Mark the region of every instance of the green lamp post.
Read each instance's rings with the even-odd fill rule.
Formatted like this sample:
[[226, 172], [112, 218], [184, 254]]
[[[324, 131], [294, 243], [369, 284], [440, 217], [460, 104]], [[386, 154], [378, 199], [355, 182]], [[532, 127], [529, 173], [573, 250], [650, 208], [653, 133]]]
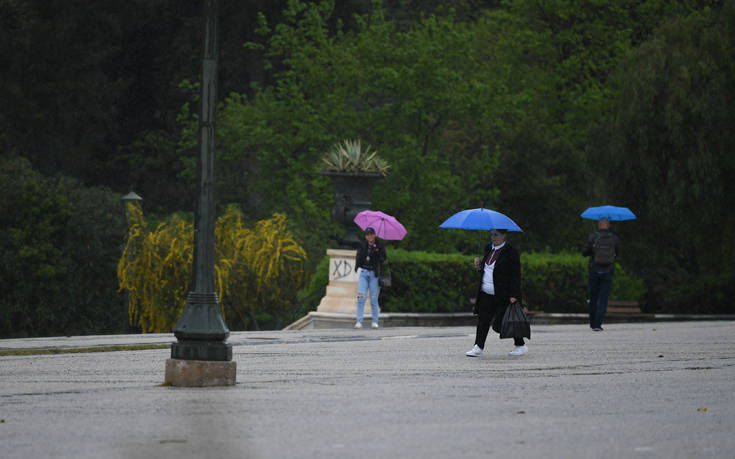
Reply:
[[204, 52], [202, 69], [200, 129], [200, 156], [199, 161], [200, 183], [199, 198], [194, 226], [193, 289], [188, 293], [186, 306], [173, 331], [177, 341], [171, 347], [171, 359], [195, 361], [204, 361], [227, 362], [232, 360], [232, 345], [226, 342], [230, 332], [222, 317], [214, 283], [215, 245], [215, 173], [214, 169], [215, 147], [215, 121], [217, 65], [217, 40], [216, 36], [218, 9], [217, 0], [204, 0]]

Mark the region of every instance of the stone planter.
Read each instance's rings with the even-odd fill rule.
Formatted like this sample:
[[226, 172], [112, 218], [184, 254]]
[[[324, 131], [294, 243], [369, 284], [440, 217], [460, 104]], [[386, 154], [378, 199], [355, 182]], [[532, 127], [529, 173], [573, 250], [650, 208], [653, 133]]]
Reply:
[[[335, 204], [331, 214], [334, 220], [342, 224], [345, 230], [344, 240], [354, 242], [359, 240], [356, 234], [356, 226], [353, 220], [359, 212], [370, 209], [371, 203], [371, 192], [377, 181], [383, 177], [379, 172], [342, 172], [324, 171], [323, 174], [331, 178], [335, 188]], [[341, 248], [352, 248], [347, 245]]]

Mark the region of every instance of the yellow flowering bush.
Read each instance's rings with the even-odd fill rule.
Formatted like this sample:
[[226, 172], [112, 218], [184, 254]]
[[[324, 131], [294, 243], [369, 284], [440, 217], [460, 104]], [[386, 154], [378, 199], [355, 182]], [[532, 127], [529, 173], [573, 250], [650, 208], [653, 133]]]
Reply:
[[[215, 288], [225, 320], [236, 317], [244, 324], [252, 321], [256, 312], [283, 309], [290, 306], [295, 300], [297, 291], [304, 286], [305, 251], [287, 230], [286, 215], [275, 213], [272, 218], [257, 222], [254, 228], [247, 228], [243, 225], [242, 214], [235, 206], [229, 206], [224, 214], [216, 221], [215, 236], [216, 257], [215, 268]], [[144, 332], [170, 332], [183, 311], [192, 278], [193, 246], [193, 224], [178, 216], [160, 224], [152, 231], [148, 230], [142, 211], [138, 205], [128, 204], [129, 237], [118, 266], [119, 287], [129, 292], [129, 323], [140, 325]]]

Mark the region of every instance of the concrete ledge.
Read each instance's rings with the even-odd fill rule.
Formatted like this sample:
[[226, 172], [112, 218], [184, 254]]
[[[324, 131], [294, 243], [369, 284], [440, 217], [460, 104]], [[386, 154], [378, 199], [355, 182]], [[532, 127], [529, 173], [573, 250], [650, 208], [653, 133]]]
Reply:
[[[469, 312], [461, 312], [459, 313], [381, 313], [379, 323], [381, 327], [442, 326], [463, 326], [476, 324], [476, 318]], [[286, 327], [285, 330], [322, 329], [338, 329], [353, 328], [356, 319], [354, 314], [331, 313], [312, 311], [305, 316]], [[370, 311], [366, 311], [363, 323], [369, 325], [371, 318]]]
[[735, 321], [735, 314], [666, 314], [659, 313], [653, 314], [654, 318], [654, 321], [660, 322], [673, 321]]
[[188, 387], [230, 386], [235, 385], [236, 379], [236, 361], [208, 361], [173, 359], [167, 359], [165, 370], [165, 384], [175, 386]]
[[459, 326], [476, 325], [476, 317], [470, 312], [460, 312], [456, 313], [382, 313], [380, 316], [382, 323], [385, 318], [385, 326], [406, 327], [424, 326], [428, 327], [435, 326]]
[[[381, 313], [379, 323], [381, 327], [411, 327], [476, 326], [476, 317], [470, 312], [460, 312], [456, 313]], [[606, 316], [605, 323], [626, 323], [649, 322], [680, 321], [735, 320], [735, 315], [660, 314], [608, 311]], [[284, 330], [329, 329], [341, 329], [352, 328], [355, 322], [355, 316], [351, 314], [333, 313], [327, 313], [312, 311], [305, 316], [286, 327]], [[589, 320], [588, 313], [547, 313], [531, 310], [528, 314], [531, 324], [587, 324]], [[365, 316], [363, 324], [369, 323], [371, 317], [368, 312]]]
[[[735, 320], [735, 315], [727, 314], [664, 314], [624, 312], [615, 312], [608, 311], [604, 323], [622, 323], [655, 322], [690, 321], [731, 321]], [[588, 323], [590, 317], [585, 313], [529, 313], [529, 317], [532, 324], [581, 324]]]
[[[589, 322], [589, 314], [585, 313], [537, 313], [528, 315], [532, 324], [585, 324]], [[623, 323], [646, 322], [651, 322], [657, 320], [654, 314], [619, 312], [607, 312], [604, 323]]]

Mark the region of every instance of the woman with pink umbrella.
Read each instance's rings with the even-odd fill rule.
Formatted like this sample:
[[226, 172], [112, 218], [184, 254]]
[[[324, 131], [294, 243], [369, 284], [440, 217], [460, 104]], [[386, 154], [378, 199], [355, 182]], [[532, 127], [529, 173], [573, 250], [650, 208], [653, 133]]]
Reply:
[[[372, 314], [372, 328], [379, 328], [379, 306], [378, 299], [380, 291], [380, 280], [387, 257], [385, 246], [378, 238], [386, 240], [401, 240], [406, 234], [406, 228], [393, 217], [380, 211], [367, 211], [359, 212], [353, 221], [363, 230], [365, 240], [349, 244], [357, 249], [356, 268], [360, 269], [358, 281], [357, 308], [357, 316], [354, 328], [362, 328], [365, 301], [369, 292]], [[338, 242], [343, 244], [349, 242], [337, 237]]]

